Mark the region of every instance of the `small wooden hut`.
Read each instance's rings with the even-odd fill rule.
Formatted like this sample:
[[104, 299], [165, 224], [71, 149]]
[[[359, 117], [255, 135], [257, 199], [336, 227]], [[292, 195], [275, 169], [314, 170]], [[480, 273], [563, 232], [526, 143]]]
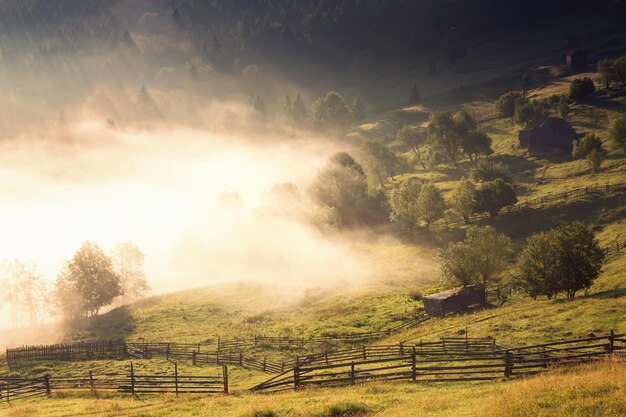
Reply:
[[528, 149], [530, 156], [535, 155], [553, 153], [570, 155], [573, 149], [573, 142], [578, 139], [578, 135], [569, 122], [561, 118], [549, 117], [539, 126], [529, 130], [521, 130], [519, 133], [519, 141], [520, 147]]
[[587, 57], [585, 52], [577, 48], [572, 48], [574, 49], [569, 50], [566, 56], [566, 63], [569, 68], [581, 68], [587, 66]]
[[465, 287], [460, 287], [423, 297], [422, 299], [426, 313], [432, 316], [438, 316], [442, 317], [448, 314], [464, 310], [473, 305], [480, 304], [484, 304], [486, 300], [485, 289], [479, 285], [472, 285]]

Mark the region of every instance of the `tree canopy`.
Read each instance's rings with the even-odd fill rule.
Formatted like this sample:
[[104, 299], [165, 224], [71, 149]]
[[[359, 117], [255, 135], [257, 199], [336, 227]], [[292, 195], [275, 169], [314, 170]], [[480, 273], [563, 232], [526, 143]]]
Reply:
[[62, 270], [57, 279], [56, 286], [56, 295], [61, 308], [65, 313], [96, 316], [101, 308], [111, 303], [115, 297], [122, 295], [123, 291], [120, 282], [120, 276], [115, 272], [111, 259], [94, 243], [89, 241], [84, 243]]
[[580, 222], [564, 225], [546, 232], [536, 233], [529, 238], [526, 246], [518, 257], [516, 264], [514, 278], [518, 288], [533, 297], [544, 295], [550, 298], [564, 291], [568, 297], [574, 297], [578, 291], [589, 288], [600, 274], [605, 257], [605, 253], [599, 245], [592, 232]]

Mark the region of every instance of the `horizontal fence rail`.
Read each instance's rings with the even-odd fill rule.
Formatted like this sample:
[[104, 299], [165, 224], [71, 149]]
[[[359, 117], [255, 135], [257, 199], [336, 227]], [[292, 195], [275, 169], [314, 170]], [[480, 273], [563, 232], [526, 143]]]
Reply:
[[42, 377], [30, 378], [8, 378], [0, 377], [0, 402], [10, 403], [14, 401], [40, 396], [50, 395], [55, 392], [88, 390], [94, 393], [100, 390], [134, 394], [163, 394], [167, 393], [176, 394], [228, 394], [228, 369], [226, 365], [222, 365], [222, 371], [220, 375], [201, 376], [197, 375], [179, 375], [177, 365], [174, 366], [174, 373], [169, 375], [152, 375], [136, 373], [131, 361], [129, 373], [107, 373], [95, 376], [91, 371], [86, 375], [72, 375], [56, 376], [46, 375]]
[[[626, 182], [601, 185], [596, 185], [574, 188], [566, 191], [555, 193], [550, 193], [543, 196], [532, 199], [526, 199], [504, 209], [503, 212], [509, 212], [518, 211], [523, 209], [543, 206], [546, 203], [557, 201], [562, 201], [581, 196], [593, 194], [600, 194], [610, 192], [621, 192], [626, 191]], [[443, 223], [447, 226], [453, 226], [463, 224], [463, 220], [455, 218], [451, 220], [446, 219]], [[469, 217], [470, 220], [479, 220], [490, 216], [486, 213], [475, 214]]]
[[429, 319], [427, 314], [419, 314], [385, 330], [322, 336], [307, 338], [298, 338], [274, 336], [258, 336], [236, 339], [217, 339], [217, 351], [203, 351], [207, 346], [200, 343], [151, 342], [99, 341], [36, 346], [26, 346], [6, 350], [5, 359], [10, 370], [44, 361], [68, 361], [119, 358], [140, 358], [144, 359], [159, 358], [180, 361], [186, 360], [198, 365], [236, 365], [265, 372], [276, 373], [293, 366], [295, 361], [291, 359], [279, 362], [273, 362], [244, 355], [240, 351], [258, 348], [277, 348], [314, 346], [340, 341], [355, 342], [373, 340], [394, 334], [417, 325]]
[[411, 346], [388, 346], [364, 347], [362, 352], [351, 350], [330, 353], [307, 363], [297, 362], [292, 370], [288, 370], [252, 388], [252, 391], [272, 392], [318, 386], [331, 386], [348, 385], [377, 380], [405, 380], [417, 382], [444, 382], [481, 381], [533, 374], [558, 364], [590, 361], [609, 354], [626, 352], [626, 341], [623, 334], [615, 335], [612, 331], [609, 335], [512, 348], [498, 346], [493, 339], [443, 338], [438, 341], [421, 343]]
[[350, 342], [357, 342], [378, 339], [392, 335], [416, 326], [424, 322], [431, 317], [423, 313], [404, 320], [400, 323], [387, 329], [375, 331], [339, 334], [319, 336], [304, 338], [283, 337], [279, 336], [255, 336], [247, 338], [228, 339], [218, 338], [218, 350], [239, 350], [250, 349], [258, 347], [275, 348], [280, 349], [286, 347], [305, 347], [303, 346], [326, 344], [339, 341]]

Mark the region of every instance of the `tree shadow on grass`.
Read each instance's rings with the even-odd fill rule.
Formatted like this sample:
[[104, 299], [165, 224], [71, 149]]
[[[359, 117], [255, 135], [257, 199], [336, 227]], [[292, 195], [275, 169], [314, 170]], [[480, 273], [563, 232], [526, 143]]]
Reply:
[[65, 333], [65, 339], [74, 341], [87, 340], [126, 340], [129, 335], [133, 332], [136, 326], [136, 322], [129, 307], [127, 306], [121, 306], [99, 316], [86, 318], [75, 320], [66, 324]]
[[582, 198], [572, 198], [568, 200], [563, 200], [553, 206], [542, 208], [527, 208], [509, 213], [503, 213], [496, 217], [479, 220], [475, 223], [481, 226], [490, 225], [500, 232], [506, 234], [513, 240], [524, 239], [535, 233], [553, 228], [563, 224], [578, 221], [589, 224], [595, 222], [602, 211], [618, 207], [623, 205], [624, 194], [617, 193], [598, 197], [590, 194]]
[[607, 299], [614, 298], [619, 298], [625, 296], [626, 296], [626, 288], [620, 288], [616, 289], [603, 291], [590, 295], [589, 298]]

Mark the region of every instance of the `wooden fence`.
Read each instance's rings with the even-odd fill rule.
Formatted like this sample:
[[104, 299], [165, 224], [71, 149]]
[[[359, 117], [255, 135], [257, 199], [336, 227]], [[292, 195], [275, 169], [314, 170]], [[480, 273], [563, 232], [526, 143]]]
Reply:
[[260, 347], [279, 349], [286, 347], [301, 347], [333, 343], [338, 341], [351, 342], [358, 342], [383, 338], [400, 332], [406, 329], [414, 327], [422, 323], [431, 317], [422, 313], [404, 320], [400, 323], [384, 330], [327, 335], [304, 338], [304, 337], [299, 338], [275, 336], [255, 336], [247, 338], [226, 339], [218, 338], [218, 350], [239, 350], [250, 349]]
[[[236, 339], [217, 339], [217, 351], [201, 351], [205, 346], [199, 343], [149, 342], [102, 341], [84, 342], [36, 346], [26, 346], [6, 350], [5, 356], [9, 369], [15, 369], [21, 366], [47, 361], [87, 360], [109, 358], [139, 358], [148, 359], [159, 357], [169, 360], [187, 360], [199, 365], [208, 364], [230, 364], [272, 373], [279, 372], [294, 365], [293, 359], [279, 362], [269, 362], [265, 359], [258, 359], [239, 353], [243, 350], [258, 348], [270, 348], [301, 347], [331, 343], [339, 340], [356, 342], [375, 339], [394, 334], [428, 320], [429, 316], [425, 314], [419, 314], [385, 330], [320, 336], [308, 338], [300, 338], [273, 336], [258, 336]], [[220, 361], [212, 360], [220, 356]]]
[[223, 364], [221, 375], [201, 376], [180, 375], [176, 363], [174, 367], [174, 373], [170, 375], [157, 375], [137, 374], [131, 361], [129, 373], [108, 373], [97, 375], [90, 371], [87, 375], [45, 376], [33, 378], [8, 378], [0, 377], [0, 402], [8, 402], [65, 391], [79, 391], [88, 390], [95, 394], [99, 391], [114, 391], [133, 394], [155, 394], [159, 393], [186, 394], [190, 393], [199, 394], [228, 394], [228, 367]]
[[[520, 201], [514, 205], [505, 208], [502, 212], [506, 213], [523, 210], [523, 209], [540, 207], [549, 202], [560, 201], [564, 201], [573, 198], [585, 195], [606, 193], [609, 192], [621, 192], [626, 191], [626, 181], [620, 183], [588, 186], [575, 188], [570, 190], [557, 193], [551, 193], [537, 198]], [[436, 225], [436, 226], [445, 228], [464, 224], [464, 220], [456, 218], [452, 219], [445, 218]], [[470, 220], [474, 221], [490, 217], [487, 213], [481, 213], [470, 216]], [[625, 242], [617, 244], [616, 248], [611, 247], [610, 250], [615, 250], [619, 251], [624, 249]]]
[[[355, 356], [353, 352], [347, 352], [326, 363], [297, 364], [292, 370], [288, 370], [252, 388], [253, 391], [277, 391], [315, 386], [333, 386], [354, 384], [376, 380], [406, 380], [418, 382], [437, 382], [482, 381], [537, 373], [555, 364], [571, 362], [589, 361], [622, 349], [626, 340], [612, 332], [608, 336], [594, 337], [512, 348], [501, 348], [491, 341], [475, 339], [471, 343], [469, 338], [446, 338], [439, 341], [423, 343], [413, 346], [402, 346], [402, 351], [381, 347], [380, 351], [373, 351], [373, 356]], [[622, 346], [617, 348], [616, 344], [621, 342]]]
[[44, 377], [30, 378], [0, 378], [0, 403], [10, 403], [14, 401], [35, 397], [44, 396], [50, 393], [49, 377], [45, 376]]

